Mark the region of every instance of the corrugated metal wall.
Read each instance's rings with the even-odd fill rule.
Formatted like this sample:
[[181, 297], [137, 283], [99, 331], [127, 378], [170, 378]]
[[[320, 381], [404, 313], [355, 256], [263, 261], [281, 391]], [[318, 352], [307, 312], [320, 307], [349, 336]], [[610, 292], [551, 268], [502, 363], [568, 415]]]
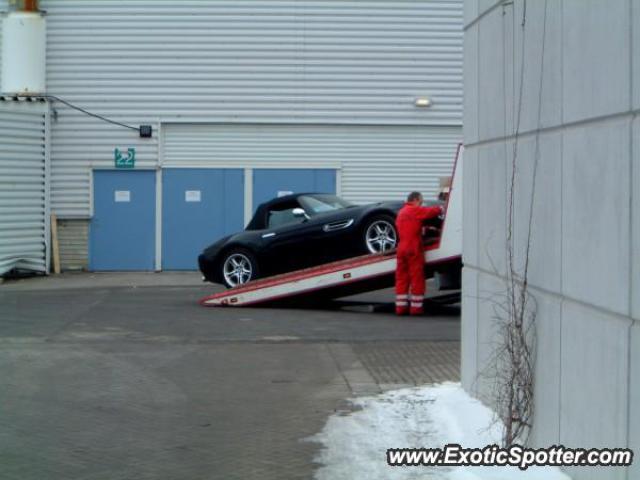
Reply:
[[428, 196], [434, 196], [438, 187], [438, 177], [450, 175], [460, 132], [458, 127], [355, 126], [305, 125], [211, 125], [174, 124], [163, 126], [164, 151], [163, 166], [237, 166], [252, 167], [279, 166], [290, 167], [318, 166], [341, 168], [341, 195], [353, 202], [363, 203], [379, 200], [398, 200], [410, 190], [420, 189]]
[[[362, 1], [325, 0], [313, 1], [244, 0], [240, 2], [199, 0], [171, 1], [139, 0], [41, 0], [41, 8], [47, 11], [47, 91], [94, 111], [134, 125], [176, 120], [218, 123], [318, 124], [460, 126], [462, 105], [462, 0]], [[112, 166], [114, 148], [137, 147], [137, 165], [154, 166], [158, 156], [157, 139], [141, 140], [133, 132], [105, 124], [55, 103], [57, 115], [52, 134], [52, 194], [54, 211], [62, 218], [87, 217], [90, 213], [90, 168]], [[428, 96], [434, 101], [431, 108], [421, 109], [414, 106], [416, 96]], [[372, 158], [372, 170], [385, 167]]]
[[13, 268], [41, 272], [46, 272], [48, 265], [49, 221], [48, 197], [49, 193], [49, 161], [47, 152], [48, 104], [42, 103], [3, 101], [0, 105], [0, 276]]

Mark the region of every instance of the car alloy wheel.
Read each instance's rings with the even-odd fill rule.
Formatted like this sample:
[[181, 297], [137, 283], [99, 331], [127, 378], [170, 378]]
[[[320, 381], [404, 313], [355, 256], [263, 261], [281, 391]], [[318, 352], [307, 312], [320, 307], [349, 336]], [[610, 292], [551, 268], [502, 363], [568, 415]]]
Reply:
[[395, 228], [389, 221], [381, 219], [373, 222], [369, 225], [366, 231], [365, 236], [366, 247], [370, 253], [383, 253], [396, 247], [397, 240], [397, 236]]
[[251, 280], [253, 272], [253, 266], [249, 258], [245, 255], [241, 253], [233, 253], [226, 258], [223, 267], [223, 274], [225, 282], [228, 286], [233, 287], [244, 284]]

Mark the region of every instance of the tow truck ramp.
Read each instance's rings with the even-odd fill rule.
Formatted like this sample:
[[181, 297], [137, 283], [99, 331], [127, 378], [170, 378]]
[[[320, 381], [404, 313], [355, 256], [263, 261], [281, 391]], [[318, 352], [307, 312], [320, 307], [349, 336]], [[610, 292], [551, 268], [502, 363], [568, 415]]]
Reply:
[[[395, 250], [384, 254], [372, 254], [331, 263], [253, 281], [201, 299], [200, 304], [204, 306], [235, 307], [272, 305], [282, 303], [305, 303], [343, 297], [376, 290], [394, 285], [396, 264]], [[461, 266], [462, 238], [462, 167], [463, 148], [460, 144], [457, 151], [452, 181], [440, 237], [434, 244], [425, 247], [425, 271], [427, 276], [431, 276], [435, 272], [446, 273], [458, 270]]]

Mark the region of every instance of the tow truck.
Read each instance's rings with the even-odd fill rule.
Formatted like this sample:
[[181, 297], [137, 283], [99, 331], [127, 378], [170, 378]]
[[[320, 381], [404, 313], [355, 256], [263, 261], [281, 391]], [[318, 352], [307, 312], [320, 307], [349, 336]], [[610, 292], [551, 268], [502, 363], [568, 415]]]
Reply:
[[[202, 298], [199, 303], [203, 306], [214, 307], [272, 306], [283, 304], [311, 304], [315, 302], [335, 299], [394, 286], [396, 263], [395, 250], [383, 253], [371, 254], [321, 265], [257, 280]], [[462, 205], [463, 145], [457, 147], [452, 179], [445, 208], [445, 213], [440, 235], [432, 242], [425, 245], [425, 270], [426, 278], [437, 276], [440, 289], [459, 288], [459, 278], [462, 265]], [[450, 298], [450, 292], [445, 297]]]

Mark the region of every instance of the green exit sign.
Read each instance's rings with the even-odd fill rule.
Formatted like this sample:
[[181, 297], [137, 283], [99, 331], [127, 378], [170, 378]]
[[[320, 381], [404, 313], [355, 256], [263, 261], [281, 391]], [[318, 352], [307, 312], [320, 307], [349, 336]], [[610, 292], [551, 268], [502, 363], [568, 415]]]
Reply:
[[115, 148], [114, 153], [114, 160], [116, 168], [135, 168], [135, 148], [128, 148], [126, 152], [124, 152], [117, 148]]

